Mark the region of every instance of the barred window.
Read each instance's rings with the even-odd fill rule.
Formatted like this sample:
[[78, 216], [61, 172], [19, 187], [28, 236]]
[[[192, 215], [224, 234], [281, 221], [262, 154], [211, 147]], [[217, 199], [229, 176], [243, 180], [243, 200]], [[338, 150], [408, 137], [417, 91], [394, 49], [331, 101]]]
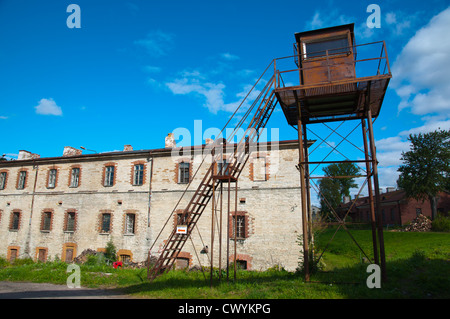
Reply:
[[44, 212], [43, 214], [43, 218], [42, 223], [41, 230], [45, 231], [49, 231], [51, 230], [51, 226], [52, 212]]
[[48, 182], [48, 188], [54, 188], [56, 185], [56, 181], [57, 171], [56, 169], [52, 169], [49, 171]]
[[110, 232], [111, 228], [111, 214], [109, 213], [103, 213], [102, 216], [101, 227], [101, 231], [102, 233], [106, 233]]
[[11, 225], [10, 226], [10, 230], [19, 230], [20, 222], [20, 212], [13, 212], [12, 217]]
[[105, 169], [105, 173], [104, 186], [113, 186], [114, 184], [114, 176], [115, 166], [106, 166]]
[[[236, 238], [245, 238], [245, 216], [233, 216], [233, 226], [232, 224], [233, 237], [234, 237], [236, 233]], [[236, 230], [236, 225], [237, 224], [237, 228]], [[237, 223], [236, 223], [236, 219], [237, 219]]]
[[66, 216], [66, 226], [65, 231], [67, 231], [71, 232], [75, 231], [76, 213], [74, 212], [68, 212]]
[[144, 165], [142, 164], [136, 164], [138, 165], [134, 165], [134, 174], [133, 185], [143, 185], [144, 175]]

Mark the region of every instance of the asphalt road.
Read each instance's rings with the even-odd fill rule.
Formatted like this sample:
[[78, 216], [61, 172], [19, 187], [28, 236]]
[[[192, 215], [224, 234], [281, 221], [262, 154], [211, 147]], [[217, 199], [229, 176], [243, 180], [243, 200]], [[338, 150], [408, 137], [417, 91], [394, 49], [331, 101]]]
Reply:
[[124, 299], [128, 299], [131, 297], [123, 294], [119, 291], [110, 289], [104, 290], [106, 289], [80, 288], [69, 288], [65, 285], [59, 285], [44, 283], [16, 282], [0, 281], [0, 299]]

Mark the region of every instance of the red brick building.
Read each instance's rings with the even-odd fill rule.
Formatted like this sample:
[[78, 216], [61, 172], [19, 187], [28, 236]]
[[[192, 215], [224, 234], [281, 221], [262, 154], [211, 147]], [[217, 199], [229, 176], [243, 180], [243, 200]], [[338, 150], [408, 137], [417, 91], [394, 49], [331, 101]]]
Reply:
[[[431, 208], [429, 200], [423, 202], [412, 199], [406, 197], [405, 191], [401, 190], [397, 190], [380, 194], [381, 212], [383, 219], [383, 225], [404, 225], [412, 221], [417, 216], [420, 214], [427, 216], [431, 219]], [[351, 205], [351, 211], [347, 214], [352, 218], [352, 222], [370, 222], [370, 210], [368, 197], [360, 197], [352, 207], [353, 200], [348, 203], [341, 203], [337, 211], [341, 217], [345, 215]], [[438, 199], [437, 206], [438, 213], [444, 214], [448, 216], [450, 212], [450, 193], [446, 192], [441, 192]]]

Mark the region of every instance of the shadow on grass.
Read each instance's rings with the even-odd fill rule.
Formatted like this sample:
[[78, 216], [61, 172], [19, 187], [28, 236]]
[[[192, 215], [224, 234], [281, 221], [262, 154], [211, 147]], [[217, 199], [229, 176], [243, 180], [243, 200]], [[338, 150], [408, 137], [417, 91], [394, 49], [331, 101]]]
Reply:
[[253, 271], [238, 273], [236, 283], [230, 278], [229, 284], [223, 279], [220, 283], [215, 277], [212, 289], [210, 288], [209, 274], [206, 281], [201, 272], [188, 272], [172, 271], [156, 279], [152, 283], [146, 282], [125, 287], [123, 292], [153, 298], [219, 298], [223, 299], [236, 298], [284, 299], [311, 298], [375, 299], [382, 298], [395, 299], [399, 298], [418, 299], [450, 299], [450, 261], [442, 259], [428, 259], [424, 255], [416, 254], [411, 257], [387, 262], [387, 282], [382, 282], [380, 289], [367, 287], [366, 280], [371, 273], [366, 272], [368, 264], [356, 264], [351, 266], [336, 269], [331, 272], [316, 272], [311, 275], [311, 282], [305, 283], [303, 274], [280, 271], [257, 272]]

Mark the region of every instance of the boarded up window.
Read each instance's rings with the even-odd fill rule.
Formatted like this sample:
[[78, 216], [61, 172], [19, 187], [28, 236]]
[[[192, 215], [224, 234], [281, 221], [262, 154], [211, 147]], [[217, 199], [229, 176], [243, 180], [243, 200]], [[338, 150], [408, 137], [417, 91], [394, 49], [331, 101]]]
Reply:
[[14, 262], [17, 257], [18, 253], [18, 250], [16, 249], [10, 249], [10, 256], [9, 260], [10, 262]]
[[253, 160], [253, 180], [256, 181], [266, 181], [266, 158], [264, 157], [258, 157]]
[[176, 261], [176, 269], [187, 269], [189, 266], [189, 259], [187, 258], [177, 258]]

